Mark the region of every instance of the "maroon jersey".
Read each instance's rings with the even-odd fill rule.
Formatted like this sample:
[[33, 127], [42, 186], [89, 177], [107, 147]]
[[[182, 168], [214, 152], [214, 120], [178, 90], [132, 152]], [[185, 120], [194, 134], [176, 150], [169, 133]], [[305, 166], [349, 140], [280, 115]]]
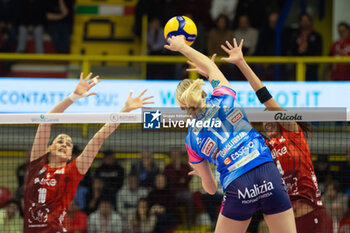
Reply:
[[299, 125], [299, 132], [297, 133], [288, 131], [281, 126], [282, 131], [282, 135], [278, 138], [266, 139], [266, 143], [270, 148], [272, 157], [276, 165], [286, 184], [288, 194], [292, 202], [297, 199], [305, 199], [311, 202], [315, 206], [323, 206], [320, 189], [319, 191], [317, 180], [311, 158], [310, 151], [304, 135]]
[[28, 166], [28, 174], [25, 187], [24, 206], [24, 232], [27, 233], [61, 233], [66, 232], [66, 223], [65, 219], [69, 205], [74, 197], [78, 184], [83, 177], [78, 170], [76, 164], [76, 160], [62, 167], [56, 168], [52, 168], [48, 166], [48, 154], [47, 154], [31, 162]]

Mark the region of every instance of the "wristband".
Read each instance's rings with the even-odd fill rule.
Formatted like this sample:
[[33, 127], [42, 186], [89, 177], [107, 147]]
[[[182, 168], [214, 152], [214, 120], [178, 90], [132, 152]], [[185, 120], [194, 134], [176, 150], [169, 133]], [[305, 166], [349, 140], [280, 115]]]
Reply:
[[265, 86], [261, 88], [257, 91], [256, 90], [256, 94], [260, 102], [260, 103], [264, 104], [264, 103], [272, 98], [271, 94], [269, 92]]
[[75, 94], [74, 92], [68, 96], [73, 102], [74, 102], [79, 99], [84, 97], [88, 96], [88, 94], [90, 93], [86, 92], [85, 93], [81, 95]]

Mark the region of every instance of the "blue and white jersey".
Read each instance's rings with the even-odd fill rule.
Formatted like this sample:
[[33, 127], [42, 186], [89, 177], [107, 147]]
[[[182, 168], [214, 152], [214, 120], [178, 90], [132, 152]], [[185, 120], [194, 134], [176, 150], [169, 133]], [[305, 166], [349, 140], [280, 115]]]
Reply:
[[195, 164], [207, 160], [217, 166], [217, 170], [220, 174], [220, 180], [224, 190], [233, 181], [242, 175], [261, 164], [273, 161], [269, 150], [263, 138], [250, 124], [243, 109], [238, 104], [235, 98], [235, 92], [230, 88], [224, 86], [215, 88], [213, 94], [207, 101], [207, 108], [201, 113], [196, 116], [196, 121], [206, 121], [209, 119], [216, 122], [221, 121], [220, 127], [216, 127], [211, 124], [207, 127], [198, 127], [198, 125], [193, 125], [188, 128], [188, 134], [185, 139], [186, 146], [190, 162]]

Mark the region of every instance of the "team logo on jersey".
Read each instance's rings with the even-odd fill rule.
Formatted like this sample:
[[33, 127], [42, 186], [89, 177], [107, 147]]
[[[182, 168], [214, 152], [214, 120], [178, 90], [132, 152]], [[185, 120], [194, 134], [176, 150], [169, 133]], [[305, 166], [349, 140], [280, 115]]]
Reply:
[[238, 109], [235, 109], [227, 118], [228, 121], [233, 125], [240, 121], [243, 117], [243, 113]]
[[288, 152], [287, 147], [285, 146], [279, 149], [274, 148], [274, 149], [271, 150], [271, 154], [273, 159], [275, 159], [281, 156], [282, 156]]
[[197, 145], [200, 146], [201, 146], [204, 140], [204, 138], [196, 137]]
[[231, 163], [231, 159], [228, 157], [223, 161], [226, 166], [227, 166]]
[[143, 114], [143, 128], [146, 129], [160, 129], [161, 123], [161, 118], [160, 120], [161, 114], [158, 109], [156, 112], [152, 111], [153, 112], [148, 111], [144, 111]]
[[47, 171], [47, 169], [48, 168], [44, 167], [37, 173], [40, 175]]
[[279, 140], [280, 143], [287, 141], [286, 140], [282, 135], [281, 138]]
[[53, 173], [56, 174], [64, 174], [65, 172], [65, 168], [63, 168], [58, 170], [57, 170]]
[[217, 144], [209, 137], [208, 137], [201, 150], [202, 153], [208, 156], [209, 156], [209, 155], [215, 146]]
[[55, 186], [57, 183], [56, 179], [49, 179], [41, 178], [43, 179], [35, 178], [34, 180], [34, 184], [39, 183], [40, 185]]

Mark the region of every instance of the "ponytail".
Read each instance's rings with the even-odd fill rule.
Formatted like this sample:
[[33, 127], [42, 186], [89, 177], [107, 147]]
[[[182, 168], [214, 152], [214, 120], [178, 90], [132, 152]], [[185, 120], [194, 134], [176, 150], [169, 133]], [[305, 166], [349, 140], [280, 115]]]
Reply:
[[194, 116], [195, 115], [201, 112], [204, 107], [205, 109], [206, 103], [205, 98], [202, 94], [203, 90], [202, 90], [201, 86], [205, 84], [203, 80], [201, 79], [194, 80], [188, 79], [184, 80], [178, 84], [176, 92], [176, 101], [179, 105], [187, 110], [187, 114]]

